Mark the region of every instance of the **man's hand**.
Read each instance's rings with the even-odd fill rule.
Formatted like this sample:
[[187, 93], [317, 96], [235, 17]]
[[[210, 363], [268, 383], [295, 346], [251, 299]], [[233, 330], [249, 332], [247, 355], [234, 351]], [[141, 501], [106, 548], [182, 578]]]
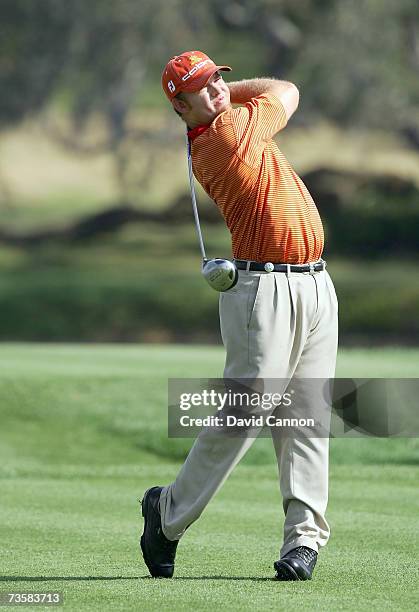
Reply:
[[298, 89], [293, 83], [269, 78], [258, 78], [227, 83], [230, 90], [231, 103], [236, 104], [243, 104], [247, 102], [252, 98], [265, 93], [269, 93], [275, 95], [281, 102], [284, 107], [288, 120], [298, 107], [299, 99], [299, 93]]

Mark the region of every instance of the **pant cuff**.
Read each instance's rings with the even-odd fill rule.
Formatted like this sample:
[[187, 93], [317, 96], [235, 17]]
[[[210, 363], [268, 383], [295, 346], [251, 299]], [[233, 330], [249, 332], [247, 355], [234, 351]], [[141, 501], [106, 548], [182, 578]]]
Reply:
[[170, 531], [165, 524], [166, 514], [167, 501], [167, 497], [169, 492], [170, 485], [163, 488], [160, 495], [159, 503], [159, 507], [161, 519], [161, 524], [163, 533], [168, 540], [173, 541], [179, 540], [182, 535], [183, 535], [184, 531], [180, 534], [177, 534]]

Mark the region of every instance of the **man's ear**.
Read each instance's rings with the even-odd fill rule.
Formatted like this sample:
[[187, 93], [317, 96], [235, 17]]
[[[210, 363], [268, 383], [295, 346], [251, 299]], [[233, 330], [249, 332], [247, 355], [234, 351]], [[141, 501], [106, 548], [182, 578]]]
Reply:
[[184, 113], [189, 111], [190, 107], [189, 103], [182, 99], [177, 97], [176, 97], [172, 99], [172, 104], [175, 110], [179, 113], [184, 114]]

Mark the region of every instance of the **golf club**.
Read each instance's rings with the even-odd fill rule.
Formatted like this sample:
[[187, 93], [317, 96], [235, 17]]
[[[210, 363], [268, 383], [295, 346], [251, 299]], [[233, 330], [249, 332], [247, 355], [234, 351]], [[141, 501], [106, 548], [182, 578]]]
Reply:
[[218, 258], [208, 259], [206, 255], [200, 224], [197, 206], [193, 172], [192, 168], [191, 145], [189, 138], [186, 135], [187, 145], [187, 153], [189, 178], [193, 211], [202, 259], [202, 274], [209, 285], [216, 291], [223, 292], [235, 286], [238, 280], [238, 271], [234, 263], [227, 259]]

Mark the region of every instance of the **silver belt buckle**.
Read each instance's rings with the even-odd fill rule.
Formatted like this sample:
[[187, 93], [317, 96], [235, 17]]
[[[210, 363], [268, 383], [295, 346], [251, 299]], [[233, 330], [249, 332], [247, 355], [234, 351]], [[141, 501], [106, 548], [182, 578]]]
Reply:
[[309, 265], [309, 274], [314, 274], [315, 272], [315, 268], [314, 270], [315, 263], [311, 262]]
[[273, 271], [274, 269], [274, 264], [272, 262], [268, 262], [264, 264], [264, 267], [265, 271], [269, 273]]

